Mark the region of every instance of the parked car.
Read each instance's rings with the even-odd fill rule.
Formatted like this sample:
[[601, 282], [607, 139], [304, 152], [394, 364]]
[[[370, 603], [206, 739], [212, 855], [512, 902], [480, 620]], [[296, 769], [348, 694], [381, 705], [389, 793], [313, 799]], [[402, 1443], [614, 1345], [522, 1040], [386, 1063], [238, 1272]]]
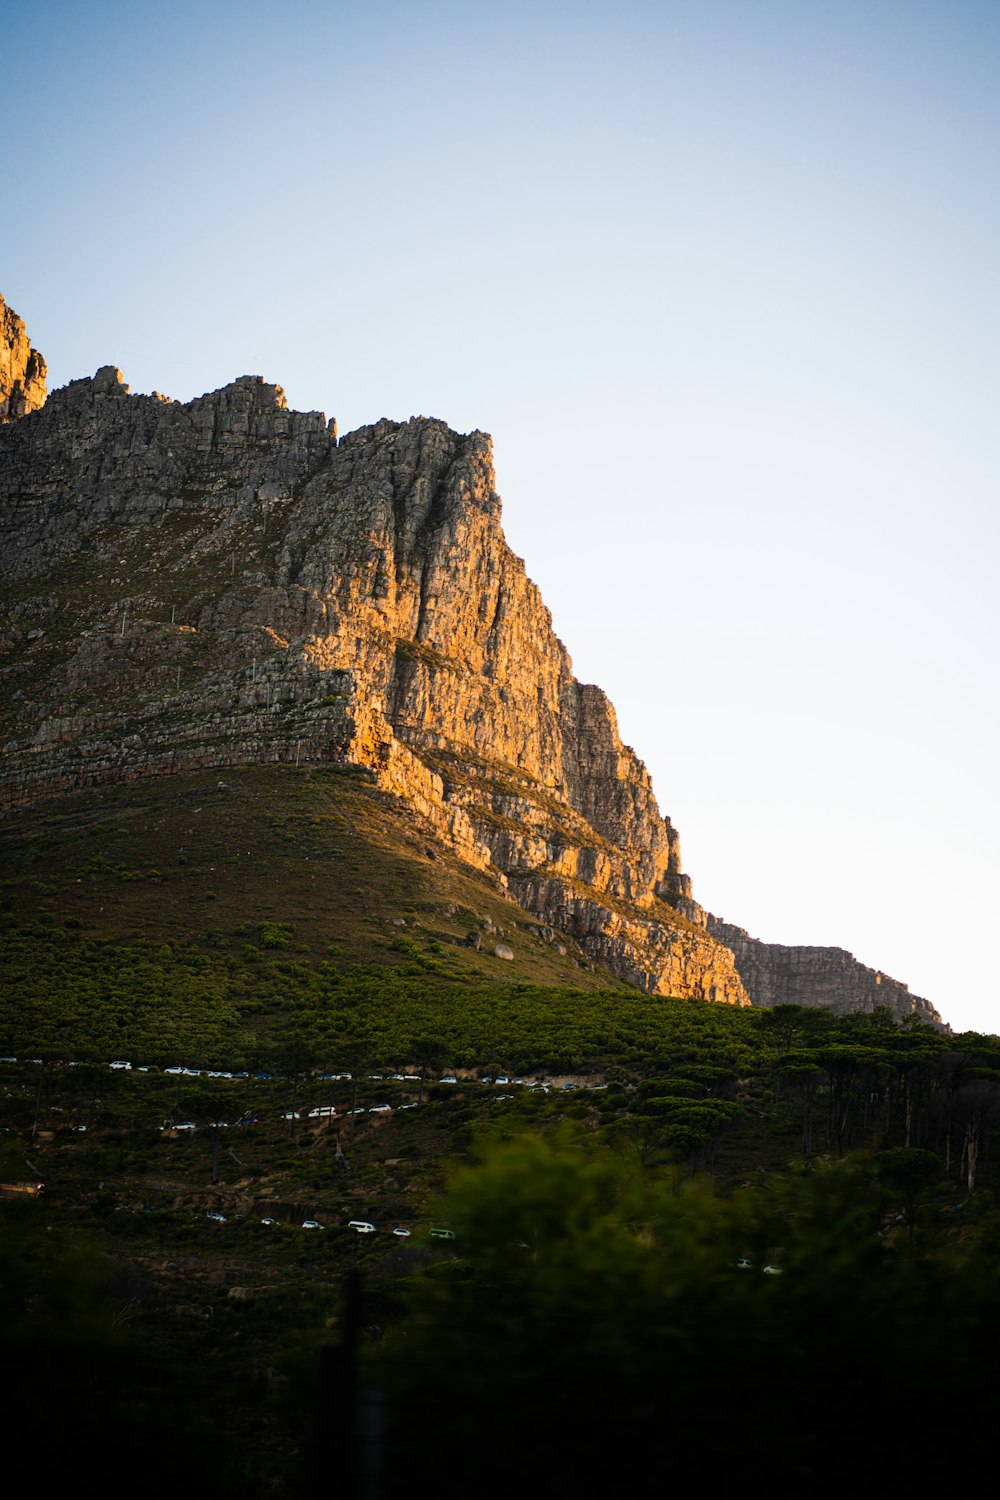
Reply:
[[356, 1220], [350, 1220], [347, 1227], [351, 1228], [360, 1234], [372, 1234], [376, 1232], [376, 1226], [368, 1221]]

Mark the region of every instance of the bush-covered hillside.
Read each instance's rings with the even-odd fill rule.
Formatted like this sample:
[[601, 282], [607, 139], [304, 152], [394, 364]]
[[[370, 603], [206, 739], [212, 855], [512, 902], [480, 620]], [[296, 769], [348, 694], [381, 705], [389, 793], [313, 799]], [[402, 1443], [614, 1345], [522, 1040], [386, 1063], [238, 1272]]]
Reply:
[[[274, 1496], [339, 1485], [345, 1494], [504, 1492], [525, 1480], [555, 1493], [603, 1493], [609, 1483], [701, 1468], [726, 1490], [751, 1479], [842, 1490], [870, 1455], [906, 1484], [967, 1476], [988, 1443], [986, 1368], [998, 1328], [1000, 1040], [895, 1024], [889, 1012], [844, 1017], [792, 1007], [761, 1011], [641, 996], [607, 980], [567, 943], [565, 953], [487, 882], [421, 840], [418, 827], [356, 778], [282, 768], [123, 789], [12, 818], [0, 836], [3, 885], [2, 1125], [3, 1327], [10, 1367], [22, 1373], [7, 1414], [30, 1430], [39, 1389], [48, 1390], [46, 1474], [55, 1486], [85, 1471], [114, 1495], [142, 1469], [146, 1493], [172, 1493], [195, 1472], [205, 1495]], [[515, 960], [492, 954], [501, 930]], [[380, 1464], [381, 1489], [357, 1477]]]

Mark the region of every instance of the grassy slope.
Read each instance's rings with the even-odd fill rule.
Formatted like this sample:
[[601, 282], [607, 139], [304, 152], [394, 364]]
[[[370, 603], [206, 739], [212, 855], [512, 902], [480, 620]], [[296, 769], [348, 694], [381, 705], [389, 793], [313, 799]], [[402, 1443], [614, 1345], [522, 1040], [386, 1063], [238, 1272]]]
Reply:
[[[332, 944], [347, 963], [399, 965], [404, 956], [390, 944], [408, 928], [420, 942], [448, 944], [450, 968], [460, 977], [622, 990], [626, 987], [573, 952], [564, 958], [532, 932], [536, 923], [486, 879], [434, 844], [406, 810], [367, 784], [363, 776], [330, 768], [236, 768], [110, 788], [53, 802], [10, 816], [0, 830], [0, 870], [7, 914], [16, 921], [31, 916], [103, 941], [203, 942], [214, 951], [242, 952], [250, 930], [268, 922], [294, 927], [293, 952], [309, 963], [328, 956]], [[479, 954], [465, 946], [466, 936], [487, 918], [503, 929], [516, 954], [512, 964], [495, 959], [485, 938]]]

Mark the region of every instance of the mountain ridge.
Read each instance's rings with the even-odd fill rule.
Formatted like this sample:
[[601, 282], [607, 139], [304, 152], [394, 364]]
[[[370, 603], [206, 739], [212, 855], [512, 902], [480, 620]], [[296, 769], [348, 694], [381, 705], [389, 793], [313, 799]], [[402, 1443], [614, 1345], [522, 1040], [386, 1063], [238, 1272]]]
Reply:
[[10, 725], [0, 779], [3, 805], [14, 806], [87, 786], [208, 767], [283, 761], [364, 766], [383, 790], [406, 801], [463, 860], [488, 874], [547, 927], [564, 932], [619, 978], [647, 992], [749, 1005], [749, 986], [717, 922], [694, 901], [675, 828], [659, 809], [646, 768], [619, 736], [614, 708], [600, 688], [578, 682], [536, 586], [504, 539], [489, 436], [455, 433], [438, 419], [382, 420], [339, 438], [335, 420], [289, 410], [281, 388], [249, 375], [187, 403], [131, 394], [114, 366], [65, 387], [0, 432], [0, 489], [8, 543], [0, 567], [11, 606], [0, 678]]

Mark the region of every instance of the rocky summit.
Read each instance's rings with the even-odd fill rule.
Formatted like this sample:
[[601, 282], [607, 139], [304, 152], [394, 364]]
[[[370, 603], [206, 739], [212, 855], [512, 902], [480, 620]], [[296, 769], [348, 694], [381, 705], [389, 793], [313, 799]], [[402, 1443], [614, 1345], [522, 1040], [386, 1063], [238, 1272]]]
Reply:
[[[505, 541], [488, 435], [459, 435], [437, 419], [383, 420], [342, 437], [322, 413], [289, 411], [281, 388], [249, 375], [188, 403], [130, 393], [118, 369], [107, 367], [44, 398], [44, 361], [30, 348], [22, 323], [4, 307], [0, 395], [10, 419], [0, 432], [0, 487], [6, 542], [0, 572], [8, 605], [0, 679], [6, 707], [0, 794], [6, 808], [85, 788], [206, 768], [278, 762], [350, 764], [368, 769], [377, 786], [535, 917], [552, 943], [567, 934], [595, 961], [644, 992], [728, 1002], [885, 1003], [885, 994], [857, 984], [849, 954], [839, 982], [806, 963], [780, 988], [759, 982], [769, 949], [748, 969], [730, 933], [693, 900], [675, 828], [660, 814], [646, 767], [620, 738], [613, 708], [600, 688], [578, 682], [538, 591]], [[912, 1004], [894, 1008], [940, 1019], [899, 985]]]

